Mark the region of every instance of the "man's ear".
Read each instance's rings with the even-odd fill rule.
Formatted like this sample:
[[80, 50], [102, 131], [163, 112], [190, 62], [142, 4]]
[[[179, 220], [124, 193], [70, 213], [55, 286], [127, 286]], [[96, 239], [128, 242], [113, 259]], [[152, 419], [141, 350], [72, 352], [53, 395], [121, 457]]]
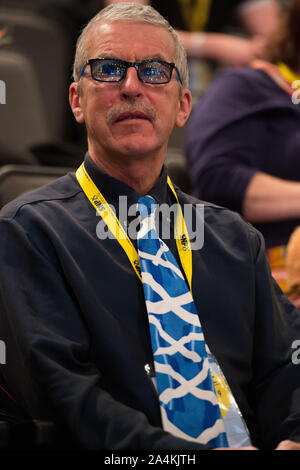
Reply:
[[179, 101], [179, 109], [177, 117], [175, 124], [178, 127], [183, 127], [186, 122], [188, 119], [191, 112], [192, 100], [190, 91], [188, 89], [184, 89], [181, 94]]
[[69, 102], [73, 113], [75, 118], [78, 123], [83, 123], [85, 122], [81, 106], [81, 96], [79, 92], [79, 90], [78, 83], [74, 82], [70, 85], [69, 92]]

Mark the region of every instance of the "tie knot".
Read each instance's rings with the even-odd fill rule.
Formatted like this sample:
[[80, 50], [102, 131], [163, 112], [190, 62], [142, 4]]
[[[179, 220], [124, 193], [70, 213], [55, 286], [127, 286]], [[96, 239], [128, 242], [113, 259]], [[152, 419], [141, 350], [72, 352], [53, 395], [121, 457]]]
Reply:
[[147, 195], [139, 198], [138, 203], [138, 210], [140, 214], [141, 218], [141, 222], [142, 221], [154, 213], [157, 207], [157, 204], [155, 200], [152, 196]]

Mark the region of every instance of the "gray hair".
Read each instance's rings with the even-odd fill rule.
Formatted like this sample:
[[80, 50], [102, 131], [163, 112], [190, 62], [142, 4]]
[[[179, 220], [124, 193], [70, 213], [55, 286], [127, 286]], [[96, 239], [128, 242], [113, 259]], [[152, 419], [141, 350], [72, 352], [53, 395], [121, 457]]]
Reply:
[[109, 5], [94, 16], [84, 28], [81, 33], [77, 41], [75, 57], [73, 68], [73, 75], [75, 83], [79, 81], [81, 71], [88, 59], [86, 55], [86, 43], [87, 35], [95, 24], [111, 23], [116, 21], [135, 22], [143, 22], [162, 27], [169, 31], [173, 38], [175, 46], [175, 54], [174, 61], [179, 71], [182, 81], [183, 88], [188, 88], [188, 76], [187, 55], [181, 40], [178, 35], [165, 18], [156, 11], [153, 7], [144, 5], [137, 3], [132, 3], [124, 2]]

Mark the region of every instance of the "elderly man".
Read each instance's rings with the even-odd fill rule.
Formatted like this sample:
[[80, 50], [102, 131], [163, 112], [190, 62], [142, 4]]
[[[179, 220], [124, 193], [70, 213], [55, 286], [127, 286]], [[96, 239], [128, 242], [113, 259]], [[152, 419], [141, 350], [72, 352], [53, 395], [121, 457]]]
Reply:
[[[187, 86], [186, 56], [176, 33], [154, 9], [137, 4], [122, 4], [106, 7], [88, 24], [78, 41], [74, 69], [74, 82], [70, 88], [70, 102], [76, 120], [87, 127], [88, 151], [83, 164], [78, 170], [7, 205], [1, 213], [0, 310], [1, 339], [6, 344], [6, 364], [1, 365], [1, 372], [10, 394], [27, 417], [50, 420], [67, 429], [79, 447], [93, 449], [200, 449], [240, 447], [247, 448], [299, 448], [300, 432], [299, 396], [300, 378], [296, 345], [300, 336], [299, 313], [285, 298], [270, 278], [261, 236], [235, 213], [209, 204], [205, 205], [203, 226], [203, 205], [173, 186], [163, 165], [168, 139], [174, 125], [183, 126], [190, 114], [191, 98]], [[170, 235], [158, 237], [154, 215], [157, 205], [165, 208], [176, 207], [173, 220], [162, 211], [162, 228], [168, 225]], [[192, 242], [190, 219], [201, 221]], [[138, 205], [140, 216], [138, 225], [133, 210]]]

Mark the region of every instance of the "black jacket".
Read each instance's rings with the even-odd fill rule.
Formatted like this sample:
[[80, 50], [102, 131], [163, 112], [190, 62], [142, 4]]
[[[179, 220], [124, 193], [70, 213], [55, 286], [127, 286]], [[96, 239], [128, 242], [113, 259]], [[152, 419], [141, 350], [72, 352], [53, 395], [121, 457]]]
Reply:
[[[155, 389], [144, 365], [153, 363], [142, 285], [118, 242], [108, 237], [101, 241], [97, 235], [97, 225], [100, 221], [73, 174], [68, 175], [7, 205], [0, 214], [0, 339], [6, 343], [6, 364], [0, 366], [2, 374], [16, 400], [30, 417], [49, 420], [66, 425], [81, 447], [95, 449], [202, 449], [201, 445], [175, 438], [162, 430], [159, 405]], [[248, 425], [253, 442], [261, 448], [273, 448], [282, 439], [300, 439], [300, 403], [299, 399], [300, 383], [299, 365], [293, 364], [291, 358], [293, 341], [300, 338], [300, 315], [271, 279], [265, 255], [262, 236], [236, 213], [210, 204], [204, 204], [204, 243], [202, 248], [193, 251], [193, 295], [207, 343], [219, 362]], [[138, 196], [131, 188], [103, 173], [86, 156], [86, 168], [110, 204], [117, 205], [119, 195], [128, 196], [128, 205], [137, 202]], [[150, 193], [161, 203], [170, 203], [172, 198], [167, 189], [166, 176], [165, 171]], [[193, 212], [199, 201], [177, 190], [180, 204], [193, 204]], [[171, 238], [167, 243], [178, 259], [175, 241]]]

